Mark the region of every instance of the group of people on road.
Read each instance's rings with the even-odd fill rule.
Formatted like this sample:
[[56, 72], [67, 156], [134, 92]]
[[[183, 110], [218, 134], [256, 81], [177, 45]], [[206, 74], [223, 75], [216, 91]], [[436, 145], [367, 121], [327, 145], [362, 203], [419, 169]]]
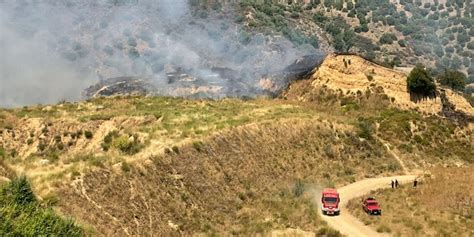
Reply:
[[[391, 180], [391, 185], [392, 189], [397, 188], [398, 188], [399, 184], [398, 180], [396, 178], [395, 180]], [[416, 178], [413, 183], [413, 188], [416, 188], [418, 183], [418, 181]]]
[[392, 190], [394, 188], [398, 188], [399, 184], [397, 179], [393, 180], [391, 180], [391, 184]]

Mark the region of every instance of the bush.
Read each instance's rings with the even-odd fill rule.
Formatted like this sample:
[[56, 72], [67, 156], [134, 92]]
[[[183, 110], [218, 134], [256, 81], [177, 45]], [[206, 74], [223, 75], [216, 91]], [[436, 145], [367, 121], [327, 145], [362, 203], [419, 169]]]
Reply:
[[390, 228], [388, 226], [381, 224], [383, 225], [378, 226], [376, 230], [376, 231], [380, 233], [385, 233], [383, 232], [387, 233], [391, 233], [392, 232]]
[[101, 146], [104, 151], [108, 151], [110, 148], [112, 142], [115, 138], [119, 137], [119, 135], [118, 131], [115, 130], [110, 132], [104, 137], [103, 144], [102, 142]]
[[8, 185], [0, 188], [0, 233], [7, 234], [6, 236], [84, 236], [83, 230], [76, 226], [72, 220], [65, 220], [56, 215], [52, 209], [44, 207], [33, 194], [30, 184], [25, 177], [14, 178]]
[[397, 38], [393, 33], [384, 33], [381, 37], [379, 41], [382, 44], [391, 44], [398, 39]]
[[46, 148], [46, 144], [44, 142], [40, 142], [37, 147], [38, 150], [40, 151], [44, 151]]
[[194, 143], [193, 141], [193, 146], [196, 151], [201, 152], [203, 151], [203, 146], [204, 146], [203, 142], [199, 141], [195, 141]]
[[316, 236], [333, 237], [338, 237], [342, 236], [338, 231], [331, 229], [327, 227], [322, 227], [324, 228], [319, 229], [317, 233], [316, 232]]
[[176, 145], [172, 147], [172, 151], [176, 153], [177, 154], [181, 153], [180, 152], [178, 146], [176, 146]]
[[128, 173], [126, 172], [130, 172], [131, 168], [129, 164], [125, 161], [123, 161], [121, 165], [121, 169], [122, 171]]
[[358, 124], [358, 131], [357, 133], [359, 137], [369, 140], [372, 140], [373, 136], [372, 135], [374, 130], [371, 122], [365, 119], [361, 118], [360, 117]]
[[466, 75], [461, 72], [453, 70], [445, 70], [445, 71], [438, 79], [439, 83], [443, 85], [447, 86], [455, 90], [462, 91], [465, 89], [466, 83], [467, 80]]
[[84, 132], [84, 136], [88, 139], [92, 139], [93, 137], [93, 133], [91, 131], [87, 130]]
[[128, 155], [133, 155], [139, 152], [142, 147], [135, 137], [132, 138], [126, 135], [123, 135], [113, 139], [112, 146], [115, 148]]
[[409, 92], [418, 95], [431, 97], [436, 95], [436, 86], [433, 79], [421, 64], [418, 64], [410, 73], [408, 77], [407, 78], [407, 88]]
[[26, 177], [22, 175], [22, 177], [14, 179], [13, 179], [7, 187], [7, 188], [3, 189], [1, 194], [2, 196], [10, 199], [16, 204], [21, 205], [25, 205], [36, 201], [36, 198], [33, 193], [31, 189], [31, 187]]
[[0, 158], [6, 158], [6, 153], [3, 147], [0, 147]]
[[471, 50], [474, 50], [474, 41], [471, 41], [473, 42], [469, 42], [467, 45], [467, 48]]
[[298, 179], [295, 184], [292, 191], [295, 197], [299, 197], [303, 194], [305, 190], [305, 186], [303, 182], [299, 179]]
[[402, 39], [397, 41], [399, 42], [398, 43], [400, 47], [406, 47], [406, 41]]

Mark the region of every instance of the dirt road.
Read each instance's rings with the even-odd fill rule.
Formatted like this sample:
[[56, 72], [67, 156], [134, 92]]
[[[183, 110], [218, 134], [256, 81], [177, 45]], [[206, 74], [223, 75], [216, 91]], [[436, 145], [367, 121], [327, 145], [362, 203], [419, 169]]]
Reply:
[[320, 209], [319, 212], [323, 219], [327, 222], [329, 226], [347, 236], [385, 236], [366, 226], [358, 219], [350, 214], [346, 206], [349, 200], [366, 194], [373, 190], [381, 188], [390, 188], [391, 180], [396, 178], [401, 184], [404, 183], [411, 182], [418, 176], [414, 175], [406, 175], [402, 176], [398, 176], [366, 179], [361, 181], [356, 182], [338, 189], [341, 199], [340, 207], [342, 208], [339, 216], [322, 216]]

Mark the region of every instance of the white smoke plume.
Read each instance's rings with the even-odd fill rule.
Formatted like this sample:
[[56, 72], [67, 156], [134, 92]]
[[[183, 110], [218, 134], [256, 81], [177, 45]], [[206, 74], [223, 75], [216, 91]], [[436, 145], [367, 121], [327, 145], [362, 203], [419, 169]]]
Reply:
[[[0, 106], [15, 106], [42, 103], [53, 103], [63, 99], [70, 100], [80, 99], [81, 93], [87, 86], [109, 78], [127, 76], [151, 78], [158, 89], [157, 94], [169, 95], [184, 83], [172, 84], [169, 80], [169, 71], [192, 75], [200, 79], [188, 83], [202, 85], [217, 85], [223, 88], [220, 96], [231, 96], [240, 95], [251, 96], [262, 92], [257, 83], [263, 75], [283, 69], [302, 55], [317, 53], [311, 46], [295, 47], [283, 37], [268, 37], [261, 34], [248, 34], [234, 21], [235, 17], [232, 12], [202, 16], [193, 16], [193, 10], [186, 0], [83, 0], [79, 1], [65, 0], [0, 0]], [[232, 81], [216, 73], [212, 68], [230, 69], [223, 72], [232, 72]]]

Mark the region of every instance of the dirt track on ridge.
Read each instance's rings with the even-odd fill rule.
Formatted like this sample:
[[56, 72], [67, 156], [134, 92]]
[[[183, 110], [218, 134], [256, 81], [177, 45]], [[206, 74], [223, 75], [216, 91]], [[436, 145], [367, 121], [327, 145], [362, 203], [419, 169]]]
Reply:
[[362, 196], [370, 192], [370, 191], [382, 188], [390, 188], [391, 179], [397, 179], [401, 184], [413, 181], [418, 175], [404, 175], [402, 176], [397, 176], [377, 178], [371, 178], [359, 181], [340, 188], [338, 189], [341, 199], [340, 205], [341, 211], [339, 216], [326, 216], [322, 215], [321, 211], [318, 212], [331, 228], [338, 230], [342, 234], [348, 236], [388, 236], [377, 232], [364, 224], [350, 213], [346, 206], [349, 200]]

